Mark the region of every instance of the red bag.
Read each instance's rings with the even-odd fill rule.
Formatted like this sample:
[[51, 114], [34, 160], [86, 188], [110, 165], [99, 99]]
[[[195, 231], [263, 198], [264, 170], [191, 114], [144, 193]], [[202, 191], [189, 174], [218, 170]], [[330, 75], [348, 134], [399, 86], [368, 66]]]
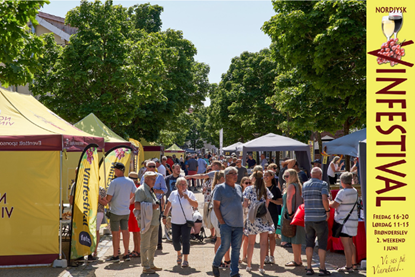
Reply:
[[304, 208], [304, 204], [301, 204], [298, 208], [294, 215], [293, 219], [292, 220], [291, 225], [295, 225], [304, 227], [304, 219], [305, 213]]

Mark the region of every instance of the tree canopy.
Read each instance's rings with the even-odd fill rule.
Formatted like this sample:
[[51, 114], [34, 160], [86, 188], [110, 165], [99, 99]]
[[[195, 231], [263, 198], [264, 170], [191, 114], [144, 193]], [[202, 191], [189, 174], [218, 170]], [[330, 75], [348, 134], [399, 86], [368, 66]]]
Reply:
[[69, 45], [64, 48], [58, 48], [50, 38], [44, 48], [45, 53], [42, 63], [42, 69], [31, 86], [32, 93], [40, 96], [41, 101], [68, 121], [75, 122], [92, 112], [116, 132], [125, 137], [144, 138], [152, 142], [157, 139], [161, 130], [174, 122], [177, 116], [193, 104], [200, 104], [206, 94], [207, 75], [210, 69], [207, 65], [195, 62], [196, 49], [192, 43], [184, 38], [182, 32], [169, 29], [161, 33], [160, 13], [164, 9], [156, 5], [152, 6], [148, 4], [136, 5], [127, 9], [108, 0], [106, 3], [82, 1], [80, 5], [67, 13], [65, 23], [78, 28], [78, 32], [71, 36]]
[[[272, 39], [271, 47], [274, 59], [279, 60], [280, 70], [280, 75], [276, 82], [275, 95], [267, 99], [268, 103], [273, 104], [280, 111], [291, 111], [286, 124], [295, 132], [302, 132], [306, 126], [315, 131], [344, 129], [347, 135], [351, 126], [359, 127], [365, 123], [366, 111], [366, 6], [365, 1], [319, 1], [315, 2], [295, 1], [273, 1], [274, 10], [277, 14], [264, 24], [263, 29]], [[298, 106], [298, 110], [293, 109]]]
[[12, 1], [2, 1], [0, 4], [0, 61], [3, 65], [0, 68], [0, 81], [3, 86], [7, 87], [11, 85], [24, 85], [32, 80], [35, 72], [40, 69], [41, 65], [38, 60], [42, 53], [43, 39], [32, 33], [29, 24], [37, 25], [36, 16], [40, 8], [49, 3], [49, 1], [25, 1], [16, 0]]

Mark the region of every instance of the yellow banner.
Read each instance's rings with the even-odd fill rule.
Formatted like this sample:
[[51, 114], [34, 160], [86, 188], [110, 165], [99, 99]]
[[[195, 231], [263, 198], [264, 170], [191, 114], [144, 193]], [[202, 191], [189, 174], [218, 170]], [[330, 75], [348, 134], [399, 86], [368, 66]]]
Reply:
[[59, 242], [58, 238], [59, 228], [59, 178], [60, 156], [59, 151], [0, 151], [0, 167], [3, 171], [0, 183], [0, 261], [3, 256], [59, 254]]
[[314, 161], [315, 159], [314, 144], [314, 140], [310, 140], [309, 139], [308, 144], [310, 148], [310, 151], [311, 161]]
[[415, 234], [412, 220], [415, 215], [414, 203], [415, 187], [408, 183], [414, 179], [410, 172], [414, 172], [415, 163], [414, 158], [415, 124], [415, 73], [414, 69], [415, 59], [415, 30], [415, 0], [400, 1], [370, 0], [367, 5], [367, 161], [367, 276], [414, 276], [412, 263], [415, 259], [415, 253], [412, 249], [415, 245]]
[[81, 156], [79, 164], [74, 197], [74, 201], [72, 221], [71, 257], [71, 259], [75, 259], [79, 257], [91, 254], [96, 249], [96, 221], [99, 190], [99, 166], [97, 150], [98, 146], [94, 144], [90, 144], [85, 149]]
[[105, 156], [105, 162], [101, 161], [100, 165], [100, 169], [99, 174], [100, 178], [99, 185], [107, 190], [109, 185], [114, 178], [114, 169], [113, 165], [117, 162], [123, 163], [126, 169], [125, 172], [125, 176], [128, 176], [129, 170], [128, 172], [131, 157], [132, 153], [132, 149], [128, 147], [120, 146], [121, 147], [116, 147], [107, 152]]

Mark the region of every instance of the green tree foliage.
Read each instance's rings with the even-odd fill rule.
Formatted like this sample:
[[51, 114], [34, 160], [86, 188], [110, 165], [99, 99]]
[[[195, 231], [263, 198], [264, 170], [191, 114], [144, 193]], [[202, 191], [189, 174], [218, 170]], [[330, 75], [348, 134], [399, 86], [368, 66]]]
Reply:
[[332, 131], [344, 128], [346, 135], [351, 127], [360, 127], [365, 123], [366, 111], [366, 5], [366, 1], [273, 1], [274, 9], [277, 14], [264, 24], [263, 29], [272, 39], [272, 50], [274, 58], [279, 61], [280, 69], [280, 75], [276, 82], [275, 95], [268, 99], [268, 103], [275, 105], [276, 109], [287, 113], [286, 128], [290, 128], [294, 132], [301, 132], [306, 128], [316, 131]]
[[25, 1], [16, 0], [12, 1], [2, 1], [0, 4], [0, 61], [3, 65], [0, 66], [0, 81], [3, 86], [7, 87], [10, 85], [24, 85], [32, 80], [34, 73], [41, 67], [38, 59], [41, 55], [43, 42], [42, 38], [37, 36], [32, 33], [28, 24], [38, 24], [35, 17], [39, 10], [44, 4], [48, 4], [50, 1]]
[[[281, 132], [278, 128], [280, 121], [283, 120], [282, 115], [265, 102], [266, 98], [273, 95], [273, 83], [277, 75], [277, 63], [271, 58], [271, 53], [267, 48], [257, 53], [244, 52], [238, 57], [233, 58], [230, 66], [227, 72], [223, 74], [220, 84], [214, 89], [210, 93], [211, 104], [208, 111], [209, 116], [207, 124], [212, 130], [217, 130], [224, 129], [224, 146], [232, 144], [238, 141], [245, 142], [256, 137], [254, 135], [263, 135], [271, 132], [281, 134]], [[218, 145], [218, 132], [208, 141]]]
[[[202, 84], [207, 81], [208, 66], [194, 62], [196, 50], [193, 44], [184, 38], [181, 31], [168, 30], [164, 32], [159, 32], [161, 26], [160, 15], [162, 8], [158, 6], [138, 5], [127, 9], [119, 5], [115, 7], [110, 0], [103, 3], [82, 1], [80, 5], [67, 13], [66, 24], [78, 28], [78, 32], [71, 36], [70, 44], [62, 49], [57, 49], [49, 39], [45, 51], [45, 65], [31, 87], [33, 93], [40, 96], [41, 101], [70, 122], [75, 122], [92, 112], [117, 133], [125, 137], [144, 138], [149, 141], [155, 141], [159, 135], [160, 131], [170, 124], [174, 125], [178, 115], [193, 103], [201, 102], [206, 94]], [[145, 22], [152, 23], [143, 29]]]

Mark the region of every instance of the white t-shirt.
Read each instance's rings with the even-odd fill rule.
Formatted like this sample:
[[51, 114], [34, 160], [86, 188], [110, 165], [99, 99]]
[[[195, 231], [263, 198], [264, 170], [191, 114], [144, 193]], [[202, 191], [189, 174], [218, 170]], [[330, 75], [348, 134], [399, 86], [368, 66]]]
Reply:
[[165, 169], [164, 165], [160, 164], [161, 165], [157, 168], [158, 172], [159, 173], [163, 175], [163, 177], [166, 177], [166, 167]]
[[[188, 220], [193, 220], [193, 209], [188, 200], [183, 197], [181, 198], [179, 203], [179, 194], [177, 190], [176, 190], [172, 192], [171, 193], [168, 199], [172, 206], [171, 215], [172, 213], [171, 222], [171, 223], [180, 225], [185, 224], [187, 219]], [[188, 195], [190, 199], [196, 201], [196, 199], [194, 195], [191, 191], [187, 190], [184, 193]], [[181, 207], [181, 206], [183, 207], [183, 212]], [[186, 219], [185, 218], [184, 213], [186, 215]], [[181, 205], [180, 207], [180, 203], [181, 201]]]
[[[354, 188], [346, 188], [348, 189], [343, 189], [338, 192], [334, 201], [341, 205], [337, 208], [336, 208], [334, 220], [339, 223], [342, 224], [354, 205], [358, 198], [358, 191]], [[347, 222], [343, 225], [342, 233], [348, 234], [350, 236], [357, 236], [358, 220], [358, 209], [356, 204]]]
[[[335, 171], [336, 171], [338, 170], [339, 165], [332, 162], [331, 162], [329, 166], [327, 171], [327, 175], [331, 177], [335, 177]], [[333, 163], [335, 170], [334, 172], [331, 167], [331, 163], [332, 165]]]

